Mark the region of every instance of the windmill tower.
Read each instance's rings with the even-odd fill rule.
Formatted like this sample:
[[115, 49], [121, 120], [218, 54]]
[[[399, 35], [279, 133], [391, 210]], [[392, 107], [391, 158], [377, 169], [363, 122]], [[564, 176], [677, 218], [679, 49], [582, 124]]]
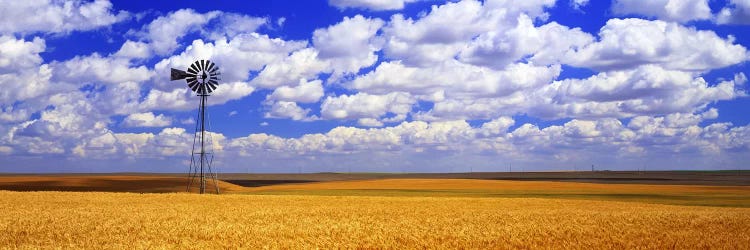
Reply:
[[[191, 154], [190, 175], [190, 180], [187, 186], [187, 191], [190, 192], [190, 188], [194, 181], [198, 178], [199, 184], [199, 194], [205, 193], [206, 189], [207, 176], [212, 179], [217, 195], [219, 191], [217, 179], [217, 174], [212, 170], [211, 166], [213, 158], [213, 154], [212, 150], [206, 150], [206, 104], [207, 98], [217, 87], [220, 73], [218, 67], [212, 62], [208, 60], [197, 60], [185, 71], [171, 68], [171, 81], [185, 79], [190, 89], [200, 97], [199, 112]], [[200, 148], [196, 150], [197, 143]]]

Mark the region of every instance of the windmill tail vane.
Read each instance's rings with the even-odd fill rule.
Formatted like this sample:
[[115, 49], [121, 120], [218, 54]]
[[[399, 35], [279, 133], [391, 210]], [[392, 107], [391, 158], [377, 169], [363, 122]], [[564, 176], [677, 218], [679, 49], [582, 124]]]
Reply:
[[[212, 179], [217, 194], [219, 193], [218, 178], [216, 173], [211, 166], [213, 162], [213, 149], [206, 150], [206, 145], [211, 145], [211, 142], [206, 142], [206, 105], [207, 97], [218, 87], [220, 74], [219, 67], [209, 60], [198, 60], [189, 66], [186, 71], [171, 68], [171, 81], [185, 79], [188, 87], [200, 97], [198, 117], [199, 122], [196, 125], [196, 130], [191, 153], [191, 159], [189, 177], [189, 181], [187, 185], [187, 191], [190, 192], [191, 185], [197, 178], [199, 182], [199, 193], [204, 194], [206, 191], [207, 178]], [[208, 136], [210, 141], [210, 133]]]

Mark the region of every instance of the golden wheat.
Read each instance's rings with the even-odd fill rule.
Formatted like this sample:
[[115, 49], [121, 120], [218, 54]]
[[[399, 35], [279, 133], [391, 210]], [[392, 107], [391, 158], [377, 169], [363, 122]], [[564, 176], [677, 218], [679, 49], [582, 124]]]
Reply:
[[393, 197], [339, 196], [157, 194], [48, 192], [18, 192], [0, 191], [0, 246], [7, 248], [219, 248], [425, 248], [654, 248], [721, 248], [750, 249], [750, 208], [694, 207], [619, 202], [524, 198]]
[[373, 180], [336, 181], [300, 184], [288, 184], [239, 189], [232, 189], [238, 193], [263, 194], [329, 195], [370, 196], [391, 196], [474, 197], [515, 198], [519, 197], [530, 198], [555, 198], [624, 201], [631, 201], [660, 204], [750, 207], [750, 186], [713, 186], [691, 185], [627, 184], [609, 184], [565, 182], [535, 181], [482, 180], [470, 179], [380, 179]]

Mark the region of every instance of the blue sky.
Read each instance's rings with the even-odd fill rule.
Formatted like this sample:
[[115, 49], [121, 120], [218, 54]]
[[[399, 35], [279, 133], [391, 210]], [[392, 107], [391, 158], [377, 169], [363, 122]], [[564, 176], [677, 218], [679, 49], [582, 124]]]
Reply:
[[216, 168], [221, 172], [431, 172], [506, 171], [511, 163], [516, 170], [570, 170], [591, 168], [616, 170], [717, 169], [747, 168], [750, 157], [750, 122], [747, 86], [750, 7], [747, 1], [669, 0], [556, 1], [552, 0], [508, 1], [331, 0], [325, 1], [221, 1], [217, 3], [165, 1], [3, 1], [0, 22], [0, 128], [0, 172], [187, 172], [199, 99], [187, 89], [184, 81], [169, 81], [169, 68], [185, 69], [196, 59], [210, 59], [222, 68], [222, 83], [209, 99], [210, 128]]

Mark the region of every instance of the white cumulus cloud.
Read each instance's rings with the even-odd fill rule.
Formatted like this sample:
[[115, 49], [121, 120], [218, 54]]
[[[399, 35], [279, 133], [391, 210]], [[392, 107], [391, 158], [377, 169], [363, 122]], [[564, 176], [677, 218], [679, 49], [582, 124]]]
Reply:
[[300, 79], [299, 83], [296, 87], [291, 87], [283, 86], [275, 89], [267, 98], [267, 100], [276, 100], [296, 102], [307, 103], [313, 103], [318, 101], [324, 94], [324, 89], [322, 85], [322, 81], [318, 80], [311, 81], [309, 82], [303, 79]]
[[17, 39], [12, 36], [2, 35], [0, 38], [0, 73], [5, 73], [37, 66], [41, 64], [42, 60], [40, 53], [45, 51], [45, 42], [43, 39], [36, 37], [31, 41], [27, 41], [24, 39]]
[[116, 57], [103, 57], [96, 53], [89, 56], [78, 56], [66, 61], [53, 63], [54, 73], [54, 79], [59, 81], [74, 82], [84, 84], [88, 82], [118, 83], [131, 81], [136, 82], [142, 82], [148, 80], [153, 76], [154, 72], [150, 71], [147, 67], [142, 65], [138, 66], [132, 65], [129, 59]]
[[612, 4], [612, 8], [615, 13], [624, 15], [627, 14], [636, 14], [668, 21], [685, 22], [695, 20], [705, 20], [711, 18], [711, 10], [708, 4], [708, 0], [651, 0], [647, 1], [633, 0], [615, 0]]
[[[402, 60], [405, 64], [427, 66], [455, 58], [461, 50], [465, 49], [468, 43], [479, 36], [491, 36], [502, 37], [513, 28], [518, 26], [519, 16], [525, 15], [532, 19], [544, 19], [546, 15], [543, 9], [553, 6], [555, 1], [550, 0], [515, 2], [510, 2], [502, 0], [481, 2], [472, 0], [467, 0], [456, 2], [451, 2], [438, 6], [433, 6], [429, 13], [416, 19], [407, 18], [400, 14], [394, 14], [383, 29], [384, 49], [386, 57], [397, 60]], [[509, 51], [517, 50], [510, 43], [501, 48], [498, 44], [496, 50], [503, 49]], [[520, 36], [524, 36], [523, 31], [518, 31]], [[482, 38], [479, 42], [489, 39]]]
[[344, 20], [337, 24], [324, 29], [319, 29], [314, 31], [312, 40], [315, 48], [320, 52], [319, 56], [321, 59], [330, 61], [330, 67], [336, 74], [349, 73], [356, 73], [360, 68], [369, 66], [376, 62], [378, 58], [374, 51], [380, 50], [379, 41], [376, 41], [376, 33], [384, 24], [383, 20], [365, 18], [361, 15], [357, 15], [351, 18], [345, 17]]
[[645, 66], [632, 70], [605, 72], [583, 79], [566, 79], [558, 81], [537, 90], [529, 96], [528, 103], [530, 103], [529, 112], [537, 116], [553, 118], [572, 117], [630, 117], [636, 115], [655, 115], [671, 113], [691, 113], [698, 109], [704, 108], [707, 104], [721, 100], [729, 100], [746, 95], [739, 87], [744, 83], [744, 74], [738, 75], [737, 80], [729, 80], [710, 85], [701, 77], [695, 77], [692, 73], [664, 69], [654, 66]]
[[47, 33], [66, 33], [74, 31], [83, 31], [95, 29], [111, 25], [118, 22], [122, 21], [128, 17], [128, 13], [123, 11], [116, 13], [112, 10], [112, 3], [107, 0], [97, 0], [92, 2], [76, 0], [70, 1], [40, 0], [35, 0], [31, 1], [15, 1], [3, 2], [0, 11], [4, 14], [0, 16], [0, 32], [7, 33], [32, 33], [36, 32]]
[[270, 109], [265, 113], [264, 118], [280, 118], [291, 119], [297, 121], [308, 121], [315, 120], [318, 118], [314, 116], [307, 116], [311, 111], [310, 109], [306, 109], [299, 106], [295, 102], [283, 101], [278, 101], [271, 103]]
[[750, 1], [744, 0], [730, 0], [729, 5], [721, 9], [719, 13], [717, 13], [715, 17], [715, 21], [720, 24], [750, 24]]
[[159, 55], [164, 55], [169, 54], [179, 47], [178, 39], [186, 35], [186, 33], [192, 29], [197, 29], [210, 20], [218, 16], [222, 12], [218, 11], [214, 11], [202, 14], [198, 13], [191, 9], [182, 9], [156, 19], [147, 25], [144, 36], [155, 53]]
[[166, 127], [172, 125], [172, 118], [168, 117], [163, 114], [156, 115], [150, 111], [145, 113], [139, 113], [131, 114], [124, 118], [123, 124], [128, 127]]
[[347, 8], [357, 8], [373, 10], [377, 11], [392, 10], [399, 10], [404, 8], [405, 4], [412, 2], [420, 1], [418, 0], [328, 0], [329, 4], [343, 10]]
[[600, 29], [599, 34], [600, 38], [597, 42], [589, 44], [574, 52], [569, 53], [562, 62], [575, 66], [591, 68], [603, 71], [634, 68], [644, 64], [656, 64], [668, 69], [687, 71], [705, 71], [724, 67], [748, 60], [748, 53], [745, 47], [735, 43], [731, 37], [726, 39], [719, 37], [715, 32], [707, 30], [698, 30], [675, 23], [656, 20], [631, 19], [610, 19], [605, 26]]
[[151, 55], [151, 49], [148, 44], [141, 42], [136, 42], [127, 40], [115, 54], [116, 56], [121, 57], [129, 58], [142, 59], [149, 58]]
[[580, 9], [585, 6], [588, 5], [589, 1], [590, 0], [571, 0], [570, 3], [571, 6], [575, 9]]
[[289, 56], [277, 61], [268, 64], [263, 69], [252, 81], [254, 85], [264, 88], [276, 88], [282, 86], [290, 86], [296, 84], [301, 79], [311, 79], [316, 78], [319, 73], [326, 71], [329, 66], [327, 63], [318, 59], [318, 51], [311, 48], [307, 48], [295, 51]]
[[381, 118], [386, 115], [390, 114], [393, 116], [383, 119], [389, 122], [395, 122], [404, 120], [416, 102], [416, 98], [407, 93], [401, 92], [394, 92], [382, 95], [373, 95], [360, 92], [352, 95], [342, 95], [334, 97], [328, 96], [321, 105], [321, 113], [323, 118], [336, 119], [342, 119]]

